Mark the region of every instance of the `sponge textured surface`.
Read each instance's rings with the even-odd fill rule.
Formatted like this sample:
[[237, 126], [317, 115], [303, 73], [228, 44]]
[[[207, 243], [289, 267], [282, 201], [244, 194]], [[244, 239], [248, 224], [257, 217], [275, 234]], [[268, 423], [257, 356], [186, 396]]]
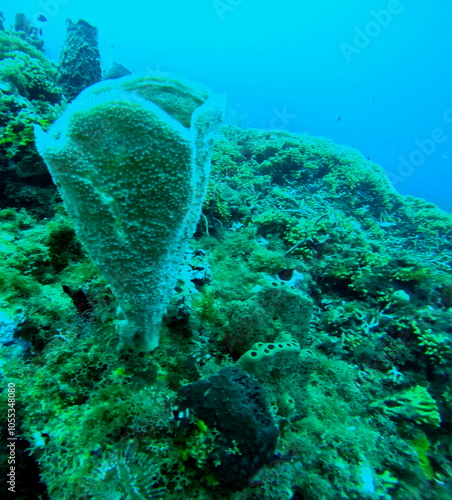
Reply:
[[157, 346], [162, 317], [168, 304], [187, 242], [194, 232], [200, 215], [210, 169], [210, 152], [215, 130], [222, 118], [224, 106], [222, 98], [211, 94], [209, 90], [178, 79], [131, 75], [119, 79], [102, 82], [88, 88], [72, 103], [46, 134], [37, 126], [35, 132], [38, 150], [45, 161], [61, 193], [66, 208], [73, 221], [77, 234], [95, 263], [111, 287], [118, 302], [118, 328], [122, 346], [150, 350]]

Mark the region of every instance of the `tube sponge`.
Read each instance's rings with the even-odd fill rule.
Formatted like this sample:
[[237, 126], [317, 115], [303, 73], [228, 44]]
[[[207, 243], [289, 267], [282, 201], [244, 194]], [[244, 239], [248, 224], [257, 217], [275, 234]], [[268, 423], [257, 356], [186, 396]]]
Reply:
[[46, 133], [35, 126], [36, 145], [61, 193], [66, 209], [73, 221], [77, 235], [111, 288], [118, 302], [117, 330], [120, 336], [120, 346], [152, 351], [158, 345], [161, 322], [176, 282], [177, 274], [188, 240], [194, 233], [205, 195], [210, 169], [210, 155], [215, 130], [222, 120], [224, 109], [223, 98], [212, 93], [207, 89], [174, 77], [152, 77], [148, 75], [130, 75], [119, 79], [103, 81], [86, 89], [67, 107], [65, 112]]

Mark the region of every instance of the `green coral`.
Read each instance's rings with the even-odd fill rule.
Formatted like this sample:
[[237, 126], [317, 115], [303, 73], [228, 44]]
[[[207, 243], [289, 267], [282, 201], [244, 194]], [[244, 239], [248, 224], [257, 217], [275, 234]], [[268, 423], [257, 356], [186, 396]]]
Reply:
[[396, 280], [404, 282], [408, 282], [413, 281], [413, 282], [420, 281], [428, 279], [430, 273], [430, 269], [420, 266], [411, 266], [407, 267], [402, 267], [396, 270], [391, 276]]
[[[291, 215], [275, 208], [269, 208], [269, 209], [257, 214], [253, 218], [253, 222], [258, 227], [260, 232], [267, 235], [276, 235], [283, 236], [289, 229], [297, 224], [297, 219]], [[298, 239], [296, 234], [295, 237], [288, 238], [289, 242], [293, 242]]]
[[0, 31], [0, 60], [5, 59], [9, 53], [15, 52], [17, 51], [26, 54], [31, 57], [39, 60], [41, 65], [48, 70], [51, 70], [52, 64], [44, 55], [42, 51], [28, 41], [18, 33], [11, 31]]
[[4, 59], [0, 63], [0, 78], [4, 81], [11, 83], [16, 88], [18, 93], [24, 97], [31, 100], [45, 100], [55, 104], [61, 97], [61, 90], [55, 85], [54, 80], [56, 73], [53, 69], [44, 67], [40, 60], [20, 51], [7, 52]]
[[445, 363], [452, 358], [452, 346], [451, 337], [439, 332], [433, 332], [431, 328], [426, 330], [417, 332], [419, 345], [428, 357], [432, 359], [432, 361], [440, 363]]
[[386, 399], [383, 403], [383, 408], [386, 413], [392, 416], [400, 418], [405, 418], [413, 421], [419, 424], [427, 424], [435, 427], [439, 427], [441, 423], [441, 419], [436, 401], [434, 400], [425, 387], [417, 385], [416, 387], [407, 390], [391, 398]]
[[431, 447], [427, 435], [421, 429], [417, 429], [415, 436], [409, 440], [410, 445], [413, 447], [417, 454], [419, 460], [419, 464], [426, 477], [431, 481], [434, 477], [434, 473], [432, 465], [429, 459], [429, 452]]
[[225, 191], [227, 192], [227, 186], [221, 183], [210, 183], [208, 186], [206, 197], [204, 201], [203, 208], [203, 213], [207, 213], [211, 217], [216, 217], [222, 221], [227, 221], [230, 219], [231, 215], [230, 209], [227, 201]]

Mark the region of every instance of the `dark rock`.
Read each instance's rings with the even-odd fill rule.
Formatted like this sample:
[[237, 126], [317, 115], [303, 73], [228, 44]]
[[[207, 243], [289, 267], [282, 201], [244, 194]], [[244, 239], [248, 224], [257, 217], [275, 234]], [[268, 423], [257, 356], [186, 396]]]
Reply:
[[[238, 367], [228, 367], [207, 378], [185, 386], [180, 389], [178, 411], [184, 413], [187, 408], [210, 428], [214, 428], [220, 433], [215, 451], [210, 458], [210, 464], [222, 486], [234, 490], [241, 488], [273, 455], [278, 435], [278, 431], [271, 418], [266, 404], [264, 391], [260, 383]], [[240, 453], [230, 453], [235, 446]]]
[[102, 78], [103, 80], [112, 79], [116, 79], [133, 73], [124, 66], [114, 61], [114, 62], [110, 63], [104, 70], [102, 74]]

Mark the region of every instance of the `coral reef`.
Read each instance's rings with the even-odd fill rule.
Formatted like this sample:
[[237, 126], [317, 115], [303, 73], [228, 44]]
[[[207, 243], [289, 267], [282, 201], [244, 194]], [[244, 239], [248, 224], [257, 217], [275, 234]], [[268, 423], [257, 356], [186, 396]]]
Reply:
[[[18, 495], [63, 500], [90, 499], [164, 499], [297, 500], [302, 499], [449, 500], [452, 489], [452, 217], [428, 202], [395, 193], [380, 167], [350, 149], [310, 135], [222, 126], [213, 148], [212, 170], [200, 220], [179, 265], [172, 268], [175, 290], [162, 321], [160, 346], [150, 353], [117, 350], [117, 297], [83, 248], [54, 186], [45, 206], [37, 192], [13, 196], [13, 185], [24, 190], [33, 173], [42, 168], [30, 130], [33, 123], [45, 129], [64, 111], [64, 101], [53, 101], [54, 69], [35, 45], [27, 42], [26, 23], [21, 20], [22, 32], [0, 31], [4, 68], [10, 64], [8, 53], [21, 52], [20, 60], [40, 67], [24, 88], [5, 75], [1, 82], [0, 109], [2, 131], [9, 140], [0, 144], [2, 173], [11, 172], [2, 187], [0, 222], [0, 368], [3, 379], [0, 412], [7, 414], [7, 384], [15, 383], [18, 467], [16, 477]], [[201, 104], [194, 99], [187, 115], [181, 94], [157, 103], [183, 127], [189, 126], [191, 112]], [[0, 453], [1, 478], [6, 478], [7, 454]], [[155, 88], [138, 98], [156, 97]], [[52, 84], [45, 88], [43, 74]]]
[[44, 163], [40, 158], [34, 145], [33, 124], [39, 123], [45, 130], [58, 115], [62, 92], [56, 84], [56, 66], [46, 59], [41, 49], [43, 45], [26, 18], [20, 15], [16, 22], [17, 31], [10, 30], [0, 31], [0, 171], [1, 175], [0, 188], [0, 208], [14, 207], [25, 208], [42, 217], [48, 215], [52, 199], [56, 192]]

